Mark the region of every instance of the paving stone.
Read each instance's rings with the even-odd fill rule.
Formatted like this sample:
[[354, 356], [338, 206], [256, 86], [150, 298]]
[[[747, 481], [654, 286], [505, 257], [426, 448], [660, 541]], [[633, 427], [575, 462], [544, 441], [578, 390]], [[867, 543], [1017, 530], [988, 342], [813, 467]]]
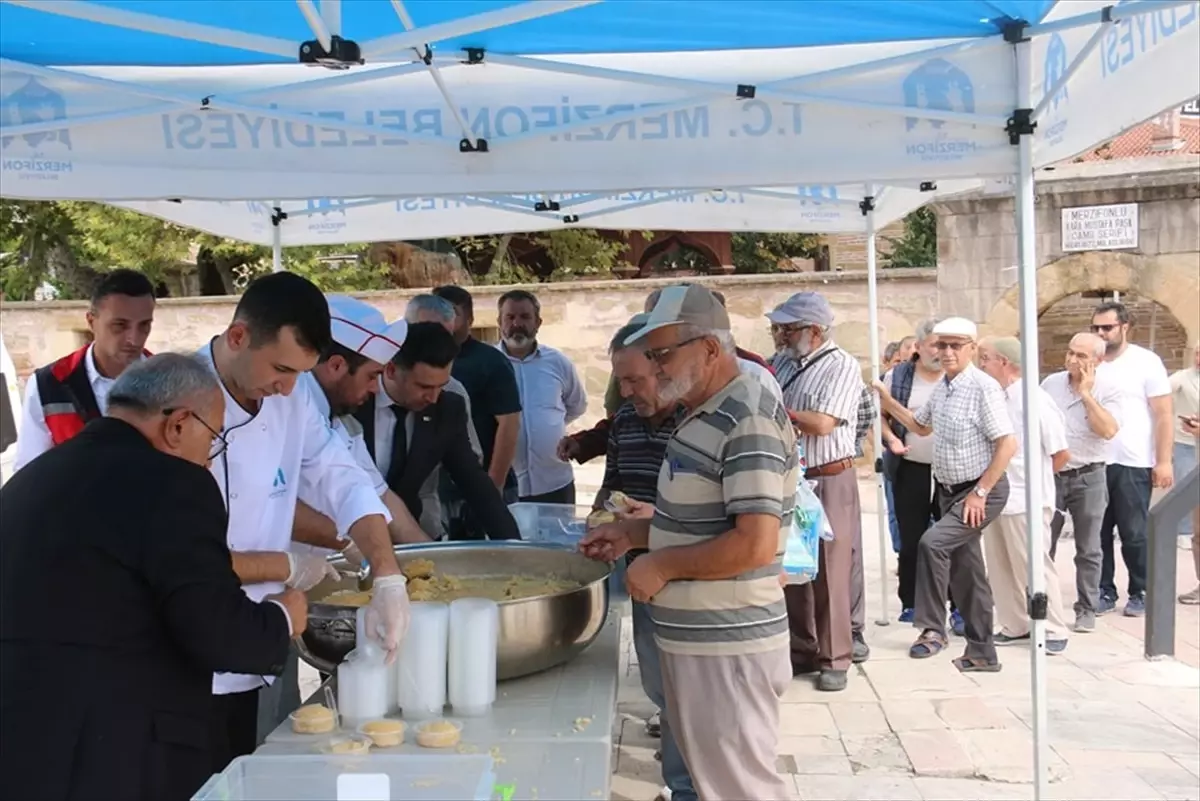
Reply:
[[838, 730], [843, 735], [868, 734], [881, 734], [891, 731], [879, 703], [849, 703], [833, 702], [828, 705]]
[[[1163, 690], [1154, 697], [1141, 699], [1141, 704], [1180, 729], [1196, 740], [1200, 740], [1200, 694], [1189, 691], [1169, 691]], [[1200, 742], [1196, 747], [1200, 750]]]
[[937, 714], [951, 729], [1001, 729], [1020, 722], [1005, 708], [996, 709], [977, 697], [936, 700], [933, 704]]
[[896, 732], [944, 729], [948, 727], [946, 722], [938, 715], [933, 702], [929, 700], [883, 700], [880, 705], [892, 730]]
[[777, 747], [778, 753], [796, 756], [819, 756], [823, 755], [838, 756], [846, 756], [846, 750], [841, 739], [834, 736], [781, 736]]
[[1163, 795], [1127, 768], [1112, 768], [1099, 773], [1083, 776], [1074, 776], [1070, 779], [1057, 783], [1052, 783], [1047, 787], [1046, 801], [1162, 801]]
[[796, 780], [800, 798], [806, 801], [878, 801], [883, 798], [892, 801], [923, 801], [920, 793], [911, 777], [883, 776], [798, 776]]
[[[1188, 754], [1197, 751], [1197, 741], [1155, 713], [1138, 704], [1121, 704], [1104, 702], [1078, 703], [1052, 701], [1048, 705], [1048, 724], [1056, 745], [1103, 750], [1157, 751], [1172, 754]], [[1010, 707], [1028, 726], [1030, 722], [1029, 710]]]
[[1177, 767], [1179, 763], [1166, 754], [1155, 752], [1101, 750], [1073, 748], [1054, 745], [1053, 749], [1066, 764], [1073, 768], [1107, 768], [1111, 767], [1130, 768], [1166, 768]]
[[800, 703], [796, 704], [783, 704], [781, 710], [780, 734], [784, 736], [798, 736], [811, 735], [836, 736], [838, 732], [832, 716], [827, 705], [812, 703]]
[[[966, 750], [975, 766], [977, 777], [998, 781], [1019, 782], [1031, 782], [1033, 777], [1034, 753], [1032, 731], [1005, 729], [1001, 730], [965, 730], [954, 733]], [[1071, 776], [1070, 769], [1054, 751], [1047, 748], [1048, 756], [1047, 768], [1050, 781], [1060, 781]]]
[[1155, 661], [1139, 660], [1139, 661], [1113, 666], [1104, 670], [1105, 676], [1126, 684], [1137, 685], [1148, 685], [1156, 687], [1170, 687], [1193, 688], [1200, 687], [1200, 672], [1191, 666], [1172, 660], [1163, 660]]
[[916, 775], [921, 776], [934, 776], [954, 778], [970, 778], [976, 775], [975, 766], [970, 756], [956, 737], [954, 733], [948, 730], [902, 732], [898, 734], [900, 741]]
[[1187, 755], [1172, 755], [1172, 760], [1183, 767], [1196, 777], [1200, 779], [1200, 751]]
[[1168, 798], [1197, 798], [1200, 794], [1200, 782], [1189, 771], [1178, 765], [1167, 767], [1135, 767], [1129, 768], [1133, 773]]
[[977, 693], [977, 685], [970, 681], [968, 677], [958, 671], [945, 656], [921, 660], [869, 662], [862, 666], [880, 699], [888, 700], [893, 699], [909, 700], [924, 698], [946, 698], [973, 695]]
[[897, 735], [889, 733], [880, 735], [846, 735], [842, 739], [846, 754], [855, 773], [873, 773], [892, 772], [906, 774], [912, 773], [912, 765]]
[[1032, 785], [989, 781], [980, 779], [969, 779], [922, 777], [917, 777], [913, 780], [925, 801], [963, 801], [968, 798], [974, 801], [1028, 801], [1032, 796]]
[[612, 776], [610, 801], [647, 801], [654, 798], [661, 788], [661, 778], [653, 779], [643, 776], [633, 776], [617, 773]]
[[878, 697], [869, 680], [856, 670], [850, 670], [846, 689], [840, 692], [832, 693], [817, 690], [813, 676], [798, 677], [791, 682], [785, 691], [783, 699], [784, 704], [797, 703], [829, 703], [835, 700], [839, 702], [877, 702]]

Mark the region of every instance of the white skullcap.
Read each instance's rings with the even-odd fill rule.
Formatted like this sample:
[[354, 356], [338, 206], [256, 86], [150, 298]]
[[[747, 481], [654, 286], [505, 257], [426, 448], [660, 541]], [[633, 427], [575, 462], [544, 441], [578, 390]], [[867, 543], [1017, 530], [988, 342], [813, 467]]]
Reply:
[[380, 364], [387, 364], [400, 348], [407, 333], [407, 324], [403, 319], [389, 325], [380, 311], [363, 301], [343, 295], [326, 295], [331, 318], [331, 331], [333, 340], [342, 346]]
[[935, 335], [966, 338], [974, 341], [977, 337], [977, 327], [972, 321], [961, 317], [951, 317], [937, 323], [931, 332]]

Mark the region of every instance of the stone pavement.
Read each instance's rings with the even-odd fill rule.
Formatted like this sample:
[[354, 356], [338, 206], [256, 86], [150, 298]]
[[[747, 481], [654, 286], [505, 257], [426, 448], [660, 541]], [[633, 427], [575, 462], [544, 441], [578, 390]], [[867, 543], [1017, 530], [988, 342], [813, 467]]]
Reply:
[[[889, 560], [888, 626], [877, 626], [879, 570], [873, 487], [863, 482], [870, 660], [852, 671], [848, 690], [837, 694], [817, 693], [810, 678], [795, 679], [785, 696], [778, 768], [794, 781], [798, 799], [894, 799], [898, 800], [1032, 799], [1031, 668], [1027, 646], [1001, 648], [1004, 670], [998, 674], [960, 675], [948, 661], [962, 652], [956, 637], [942, 656], [925, 661], [910, 660], [906, 651], [917, 632], [895, 622], [894, 557]], [[1072, 636], [1065, 654], [1047, 659], [1050, 799], [1200, 799], [1200, 610], [1178, 606], [1179, 660], [1148, 662], [1142, 656], [1142, 619], [1103, 616], [1093, 634]], [[661, 786], [660, 765], [653, 757], [658, 743], [644, 734], [644, 720], [654, 709], [642, 692], [626, 618], [615, 747], [612, 800], [650, 801]], [[1063, 588], [1073, 593], [1072, 551], [1068, 541], [1058, 560]], [[1179, 590], [1195, 586], [1190, 554], [1180, 550]]]

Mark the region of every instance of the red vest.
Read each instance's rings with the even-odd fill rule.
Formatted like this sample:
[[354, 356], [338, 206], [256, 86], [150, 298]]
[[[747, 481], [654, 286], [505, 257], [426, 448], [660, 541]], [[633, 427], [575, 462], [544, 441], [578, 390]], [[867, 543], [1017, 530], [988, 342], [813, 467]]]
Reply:
[[[34, 372], [45, 422], [55, 446], [60, 445], [77, 435], [90, 420], [101, 416], [88, 376], [86, 364], [86, 355], [89, 345], [84, 347]], [[144, 356], [152, 355], [147, 351]]]

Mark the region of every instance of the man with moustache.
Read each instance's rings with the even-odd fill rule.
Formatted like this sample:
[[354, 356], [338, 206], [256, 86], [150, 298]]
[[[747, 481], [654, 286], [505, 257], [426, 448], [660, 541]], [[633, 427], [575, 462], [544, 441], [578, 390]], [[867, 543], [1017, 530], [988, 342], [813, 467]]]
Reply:
[[1105, 614], [1115, 609], [1118, 598], [1115, 582], [1114, 529], [1120, 532], [1122, 558], [1128, 571], [1128, 598], [1123, 612], [1125, 616], [1138, 617], [1145, 613], [1145, 594], [1147, 575], [1147, 526], [1151, 493], [1154, 488], [1168, 489], [1173, 483], [1173, 450], [1174, 430], [1170, 381], [1162, 360], [1154, 353], [1128, 341], [1132, 318], [1126, 306], [1118, 302], [1105, 302], [1093, 311], [1091, 330], [1105, 341], [1106, 353], [1097, 373], [1106, 377], [1121, 393], [1120, 429], [1112, 441], [1106, 472], [1109, 500], [1100, 534], [1102, 557], [1098, 614]]
[[559, 458], [558, 447], [568, 424], [581, 416], [587, 409], [587, 396], [575, 368], [562, 352], [537, 341], [537, 335], [541, 325], [540, 304], [536, 296], [526, 290], [511, 290], [500, 296], [498, 322], [502, 340], [496, 348], [506, 356], [516, 376], [522, 410], [519, 441], [513, 464], [517, 475], [519, 499], [523, 502], [574, 505], [576, 495], [573, 470], [569, 462]]
[[668, 722], [700, 798], [773, 801], [791, 798], [794, 792], [776, 770], [781, 701], [790, 680], [786, 607], [779, 580], [786, 535], [784, 521], [790, 521], [799, 466], [793, 432], [782, 404], [757, 380], [740, 372], [726, 310], [706, 288], [695, 285], [664, 288], [645, 325], [624, 341], [643, 350], [655, 367], [661, 405], [680, 404], [688, 410], [669, 440], [656, 485], [657, 498], [652, 520], [630, 520], [595, 527], [580, 544], [588, 556], [610, 561], [636, 548], [650, 548], [630, 564], [626, 580], [633, 600], [648, 602], [658, 644]]
[[28, 383], [13, 468], [14, 473], [43, 453], [75, 436], [88, 421], [103, 415], [107, 407], [107, 397], [113, 383], [127, 367], [148, 355], [143, 347], [151, 332], [155, 307], [154, 287], [144, 274], [131, 269], [117, 269], [105, 275], [93, 292], [86, 319], [93, 342], [54, 362], [39, 369]]
[[1050, 556], [1054, 558], [1064, 523], [1063, 511], [1069, 513], [1073, 521], [1077, 596], [1074, 606], [1074, 631], [1084, 633], [1094, 631], [1098, 606], [1102, 556], [1100, 533], [1109, 498], [1106, 474], [1106, 460], [1110, 443], [1119, 431], [1121, 391], [1097, 371], [1106, 351], [1105, 342], [1096, 334], [1082, 333], [1074, 336], [1068, 346], [1064, 370], [1048, 376], [1041, 385], [1064, 416], [1069, 457], [1064, 469], [1055, 474], [1056, 513], [1052, 521]]

